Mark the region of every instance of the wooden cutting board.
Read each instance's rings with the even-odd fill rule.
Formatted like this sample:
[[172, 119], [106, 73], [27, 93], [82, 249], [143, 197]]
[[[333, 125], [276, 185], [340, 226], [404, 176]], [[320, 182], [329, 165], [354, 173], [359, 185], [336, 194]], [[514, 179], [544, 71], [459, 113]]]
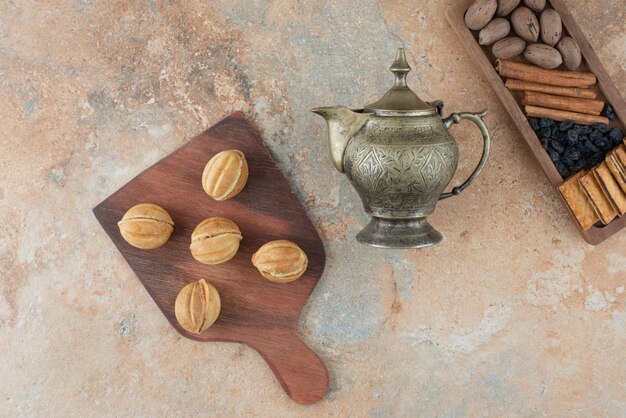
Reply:
[[[218, 123], [142, 173], [93, 209], [95, 216], [172, 326], [185, 337], [200, 341], [222, 341], [243, 343], [255, 349], [266, 361], [288, 395], [298, 403], [311, 404], [324, 397], [329, 387], [329, 373], [318, 356], [303, 343], [298, 333], [298, 324], [301, 310], [322, 275], [325, 264], [325, 251], [321, 240], [304, 209], [252, 126], [238, 112]], [[208, 266], [193, 260], [189, 250], [191, 233], [198, 223], [210, 216], [223, 216], [232, 220], [240, 227], [243, 237], [239, 251], [233, 259], [220, 265]], [[154, 203], [166, 209], [174, 220], [174, 232], [166, 244], [154, 250], [141, 250], [128, 245], [120, 235], [117, 223], [129, 208], [141, 202]], [[200, 335], [190, 334], [181, 328], [175, 318], [174, 303], [179, 290], [188, 282], [205, 279], [216, 287], [220, 294], [222, 305], [220, 316], [214, 325]], [[250, 173], [248, 183], [239, 195], [225, 202], [216, 202], [203, 192], [201, 177], [205, 165], [214, 154], [226, 149], [239, 149], [246, 155]], [[264, 279], [251, 263], [252, 254], [263, 244], [274, 239], [287, 239], [296, 242], [309, 257], [308, 269], [300, 279], [287, 284], [276, 284]]]

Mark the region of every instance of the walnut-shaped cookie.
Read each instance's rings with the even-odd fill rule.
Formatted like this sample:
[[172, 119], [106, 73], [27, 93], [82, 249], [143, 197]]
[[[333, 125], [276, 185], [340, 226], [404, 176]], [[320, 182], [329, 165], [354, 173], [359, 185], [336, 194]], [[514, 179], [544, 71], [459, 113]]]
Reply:
[[223, 201], [231, 198], [241, 192], [247, 182], [248, 176], [248, 166], [244, 153], [238, 150], [227, 150], [219, 153], [212, 157], [205, 167], [202, 177], [202, 182], [203, 188], [209, 196], [218, 201]]
[[212, 217], [204, 220], [195, 228], [192, 234], [190, 248], [193, 257], [198, 261], [202, 263], [211, 265], [223, 263], [233, 258], [238, 251], [240, 242], [242, 239], [242, 234], [236, 223], [224, 217]]
[[161, 207], [157, 205], [149, 203], [144, 203], [134, 206], [128, 210], [118, 224], [122, 237], [131, 245], [137, 248], [144, 249], [153, 249], [159, 247], [167, 242], [173, 231], [174, 223], [167, 211]]
[[195, 334], [199, 334], [210, 327], [218, 318], [221, 308], [221, 302], [217, 289], [203, 279], [190, 283], [181, 289], [175, 301], [175, 316], [180, 325], [187, 331]]
[[302, 249], [296, 244], [287, 240], [275, 240], [267, 243], [258, 249], [252, 258], [252, 263], [259, 271], [263, 277], [273, 282], [284, 283], [290, 282], [300, 278], [307, 268], [308, 264], [308, 258]]

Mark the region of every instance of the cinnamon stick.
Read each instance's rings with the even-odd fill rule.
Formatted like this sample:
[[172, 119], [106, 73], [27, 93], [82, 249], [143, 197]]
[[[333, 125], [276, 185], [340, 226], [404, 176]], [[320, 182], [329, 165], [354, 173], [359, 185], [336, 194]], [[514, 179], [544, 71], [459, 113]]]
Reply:
[[595, 100], [558, 96], [535, 92], [528, 91], [523, 93], [522, 100], [522, 104], [527, 105], [531, 105], [548, 108], [563, 110], [599, 116], [604, 107], [604, 102], [600, 100]]
[[525, 109], [527, 116], [540, 118], [544, 117], [559, 121], [571, 120], [576, 123], [589, 125], [595, 123], [601, 123], [608, 124], [609, 122], [608, 118], [604, 117], [584, 114], [560, 110], [527, 105]]
[[567, 87], [586, 87], [596, 84], [596, 75], [588, 72], [570, 71], [550, 70], [531, 65], [507, 60], [497, 60], [496, 70], [504, 77], [544, 84]]
[[505, 85], [509, 90], [516, 91], [532, 91], [562, 96], [575, 97], [589, 99], [596, 99], [597, 94], [594, 90], [574, 87], [564, 87], [548, 85], [513, 79], [507, 79]]

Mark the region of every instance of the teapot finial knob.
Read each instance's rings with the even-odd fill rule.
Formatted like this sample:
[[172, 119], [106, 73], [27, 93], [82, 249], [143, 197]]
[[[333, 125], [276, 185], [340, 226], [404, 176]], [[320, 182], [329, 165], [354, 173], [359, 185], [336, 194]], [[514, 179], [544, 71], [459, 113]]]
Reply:
[[403, 88], [407, 87], [406, 80], [407, 75], [411, 70], [411, 68], [407, 61], [405, 52], [404, 47], [399, 47], [397, 50], [395, 59], [390, 68], [390, 69], [394, 74], [395, 78], [394, 87], [392, 88]]
[[364, 107], [364, 109], [379, 112], [397, 111], [404, 112], [412, 112], [412, 117], [420, 113], [429, 115], [435, 113], [435, 109], [430, 105], [422, 101], [407, 85], [407, 75], [412, 70], [407, 61], [404, 46], [397, 49], [395, 58], [389, 70], [394, 74], [395, 80], [392, 88], [385, 93], [379, 100]]

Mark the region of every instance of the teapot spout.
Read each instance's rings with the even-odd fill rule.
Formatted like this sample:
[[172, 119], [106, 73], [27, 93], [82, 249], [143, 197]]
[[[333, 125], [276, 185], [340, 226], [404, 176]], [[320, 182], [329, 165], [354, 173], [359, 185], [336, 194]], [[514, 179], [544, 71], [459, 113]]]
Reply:
[[329, 149], [333, 163], [337, 170], [344, 173], [343, 158], [346, 147], [349, 141], [365, 124], [370, 116], [361, 112], [352, 110], [342, 106], [335, 106], [333, 107], [320, 107], [311, 109], [312, 112], [324, 117], [328, 124], [329, 138]]

